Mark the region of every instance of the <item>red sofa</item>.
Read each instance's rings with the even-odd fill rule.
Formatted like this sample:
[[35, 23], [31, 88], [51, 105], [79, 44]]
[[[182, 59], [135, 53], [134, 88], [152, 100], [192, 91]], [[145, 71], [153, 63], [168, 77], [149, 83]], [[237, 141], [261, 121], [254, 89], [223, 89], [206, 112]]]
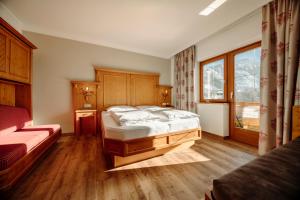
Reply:
[[40, 156], [50, 147], [55, 143], [61, 134], [61, 130], [60, 125], [57, 124], [33, 126], [31, 119], [26, 109], [24, 108], [0, 105], [0, 189], [1, 191], [9, 189], [21, 176], [25, 174]]

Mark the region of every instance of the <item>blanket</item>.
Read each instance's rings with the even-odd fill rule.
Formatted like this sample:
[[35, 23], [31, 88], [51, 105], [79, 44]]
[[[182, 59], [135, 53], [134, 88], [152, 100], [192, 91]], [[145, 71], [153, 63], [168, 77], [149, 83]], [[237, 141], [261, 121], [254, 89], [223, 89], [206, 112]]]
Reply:
[[199, 117], [199, 115], [194, 113], [182, 110], [178, 110], [170, 109], [168, 110], [162, 110], [161, 113], [166, 116], [169, 120], [179, 119], [183, 119], [195, 117]]
[[110, 112], [114, 120], [116, 120], [120, 125], [124, 125], [140, 123], [146, 121], [158, 119], [160, 118], [157, 116], [156, 116], [150, 112], [142, 110], [135, 110], [137, 111], [120, 112], [116, 112], [112, 111]]

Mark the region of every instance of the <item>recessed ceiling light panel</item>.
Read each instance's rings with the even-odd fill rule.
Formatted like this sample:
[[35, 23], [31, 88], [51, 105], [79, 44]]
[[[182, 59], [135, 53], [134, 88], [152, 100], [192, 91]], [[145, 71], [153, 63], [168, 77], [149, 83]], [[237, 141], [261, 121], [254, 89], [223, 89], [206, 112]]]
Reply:
[[226, 2], [228, 0], [215, 0], [204, 9], [200, 12], [199, 11], [199, 15], [208, 16], [210, 14], [216, 9]]

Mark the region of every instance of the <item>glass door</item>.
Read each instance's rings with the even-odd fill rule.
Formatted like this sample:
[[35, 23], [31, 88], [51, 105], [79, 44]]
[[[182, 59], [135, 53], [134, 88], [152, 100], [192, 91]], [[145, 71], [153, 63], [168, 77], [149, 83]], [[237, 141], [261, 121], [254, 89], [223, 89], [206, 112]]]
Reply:
[[230, 135], [232, 139], [245, 143], [256, 146], [258, 145], [258, 138], [260, 123], [259, 119], [260, 107], [260, 60], [261, 52], [260, 43], [255, 44], [247, 47], [233, 52], [230, 55], [229, 64], [231, 78], [230, 79], [231, 81], [229, 85], [230, 117]]

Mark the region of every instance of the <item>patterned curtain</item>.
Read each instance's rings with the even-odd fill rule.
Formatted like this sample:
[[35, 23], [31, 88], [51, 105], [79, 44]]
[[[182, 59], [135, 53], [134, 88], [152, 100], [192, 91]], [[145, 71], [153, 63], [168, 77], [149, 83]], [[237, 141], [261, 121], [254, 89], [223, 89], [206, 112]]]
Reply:
[[262, 13], [263, 17], [262, 26], [262, 41], [261, 86], [261, 104], [259, 146], [259, 154], [261, 155], [272, 149], [288, 142], [291, 137], [291, 128], [292, 124], [291, 120], [292, 114], [292, 107], [296, 101], [299, 101], [299, 87], [298, 92], [296, 96], [296, 84], [299, 65], [300, 53], [300, 0], [275, 0], [263, 7]]
[[178, 109], [187, 110], [193, 112], [195, 112], [195, 106], [194, 87], [195, 83], [194, 82], [195, 60], [195, 46], [192, 46], [187, 49], [175, 55], [175, 91], [176, 95], [175, 102], [175, 107]]

